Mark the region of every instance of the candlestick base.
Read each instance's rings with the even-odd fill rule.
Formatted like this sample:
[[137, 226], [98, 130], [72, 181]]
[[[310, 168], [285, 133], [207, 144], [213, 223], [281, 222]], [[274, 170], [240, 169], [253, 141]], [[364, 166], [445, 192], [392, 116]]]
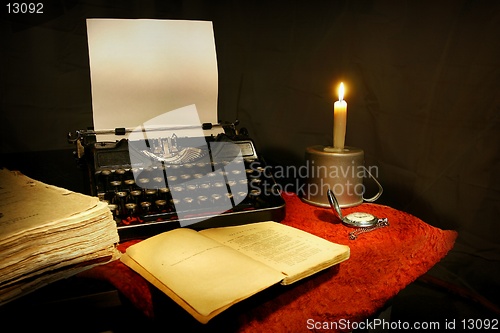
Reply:
[[327, 146], [322, 149], [326, 152], [340, 153], [343, 152], [349, 149], [344, 148], [346, 147], [341, 148], [329, 146]]
[[363, 183], [363, 179], [365, 174], [364, 161], [364, 151], [361, 149], [347, 146], [342, 149], [326, 146], [317, 145], [306, 148], [305, 156], [307, 171], [307, 180], [301, 197], [303, 201], [316, 206], [325, 207], [330, 207], [327, 195], [329, 189], [334, 192], [340, 207], [351, 207], [356, 206], [362, 203], [365, 190]]

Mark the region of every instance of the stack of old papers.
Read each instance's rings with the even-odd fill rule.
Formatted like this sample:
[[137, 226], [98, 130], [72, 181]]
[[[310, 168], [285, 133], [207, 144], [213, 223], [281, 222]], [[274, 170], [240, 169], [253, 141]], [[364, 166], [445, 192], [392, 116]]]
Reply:
[[51, 282], [68, 277], [96, 265], [108, 262], [120, 257], [115, 245], [119, 240], [115, 222], [106, 204], [95, 198], [39, 182], [19, 173], [0, 168], [0, 305], [33, 291]]

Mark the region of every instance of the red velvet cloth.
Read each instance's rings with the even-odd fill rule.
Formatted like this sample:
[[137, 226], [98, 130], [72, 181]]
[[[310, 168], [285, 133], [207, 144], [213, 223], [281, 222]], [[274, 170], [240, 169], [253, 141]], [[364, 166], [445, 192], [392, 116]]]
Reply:
[[[253, 296], [246, 306], [233, 310], [232, 330], [240, 332], [303, 332], [324, 322], [331, 323], [360, 322], [374, 314], [390, 299], [406, 286], [425, 273], [451, 250], [458, 233], [454, 231], [446, 231], [430, 226], [418, 218], [407, 213], [382, 205], [365, 203], [360, 206], [342, 209], [344, 215], [357, 211], [364, 211], [381, 218], [388, 218], [389, 226], [368, 233], [360, 234], [356, 240], [349, 240], [349, 232], [354, 229], [342, 225], [330, 209], [315, 207], [304, 203], [295, 194], [283, 193], [286, 204], [286, 217], [282, 223], [301, 229], [337, 243], [348, 245], [351, 250], [350, 259], [333, 268], [290, 286], [277, 286], [262, 297]], [[155, 317], [154, 288], [142, 278], [119, 261], [115, 261], [106, 265], [97, 267], [85, 272], [86, 276], [96, 277], [108, 280], [149, 317]], [[118, 247], [122, 251], [135, 242], [130, 240]]]

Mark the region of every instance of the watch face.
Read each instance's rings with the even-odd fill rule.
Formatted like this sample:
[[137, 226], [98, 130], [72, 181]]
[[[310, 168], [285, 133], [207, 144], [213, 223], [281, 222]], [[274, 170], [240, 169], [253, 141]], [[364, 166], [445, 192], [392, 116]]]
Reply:
[[374, 225], [378, 220], [376, 217], [371, 214], [362, 212], [356, 212], [354, 213], [348, 214], [348, 215], [344, 217], [343, 222], [348, 225], [356, 227], [366, 227]]
[[372, 215], [367, 213], [361, 212], [354, 212], [356, 213], [352, 213], [346, 216], [348, 219], [354, 222], [367, 222], [373, 220], [375, 217]]

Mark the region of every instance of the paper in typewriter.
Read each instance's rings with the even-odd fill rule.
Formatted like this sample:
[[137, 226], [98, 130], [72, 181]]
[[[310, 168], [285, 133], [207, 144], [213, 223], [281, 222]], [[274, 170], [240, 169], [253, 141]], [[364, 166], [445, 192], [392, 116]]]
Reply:
[[[154, 125], [196, 125], [207, 122], [217, 123], [217, 109], [218, 77], [215, 44], [212, 23], [207, 21], [162, 20], [139, 19], [87, 19], [87, 28], [91, 78], [93, 117], [95, 129], [135, 128], [164, 113], [194, 105], [199, 116], [192, 119], [179, 118], [174, 123]], [[105, 137], [99, 137], [98, 141], [105, 141]]]

